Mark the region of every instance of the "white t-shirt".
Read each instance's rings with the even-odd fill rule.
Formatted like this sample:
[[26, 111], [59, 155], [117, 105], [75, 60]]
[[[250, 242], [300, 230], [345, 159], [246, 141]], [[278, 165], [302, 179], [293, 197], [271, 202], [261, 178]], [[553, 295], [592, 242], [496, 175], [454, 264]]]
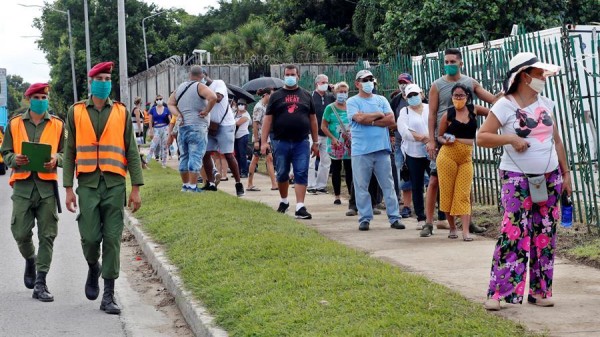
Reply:
[[240, 125], [239, 126], [235, 134], [235, 138], [237, 139], [249, 134], [249, 130], [248, 129], [250, 122], [251, 118], [250, 114], [246, 111], [242, 114], [236, 114], [235, 117], [235, 121], [237, 124], [237, 121], [243, 118], [246, 118], [246, 121]]
[[[234, 115], [231, 108], [229, 108], [228, 91], [225, 82], [221, 80], [213, 80], [209, 87], [213, 92], [223, 95], [223, 99], [219, 102], [216, 103], [210, 113], [210, 120], [213, 122], [219, 123], [224, 126], [235, 125]], [[223, 113], [227, 113], [227, 115], [223, 118]], [[221, 118], [223, 121], [221, 122]]]
[[517, 134], [525, 139], [531, 145], [526, 151], [519, 153], [510, 145], [504, 145], [504, 153], [501, 158], [500, 169], [510, 171], [531, 174], [540, 174], [550, 172], [557, 169], [559, 163], [556, 148], [553, 141], [553, 135], [554, 121], [552, 113], [554, 102], [546, 97], [538, 96], [538, 100], [524, 109], [518, 109], [517, 103], [509, 96], [500, 98], [490, 110], [500, 122], [502, 134]]
[[397, 122], [397, 127], [399, 132], [402, 137], [402, 146], [401, 146], [403, 153], [414, 158], [422, 158], [427, 157], [426, 145], [422, 142], [416, 141], [411, 131], [415, 132], [418, 134], [423, 134], [428, 135], [428, 128], [429, 106], [428, 104], [423, 103], [423, 109], [421, 114], [419, 114], [413, 110], [410, 106], [403, 108], [399, 111]]

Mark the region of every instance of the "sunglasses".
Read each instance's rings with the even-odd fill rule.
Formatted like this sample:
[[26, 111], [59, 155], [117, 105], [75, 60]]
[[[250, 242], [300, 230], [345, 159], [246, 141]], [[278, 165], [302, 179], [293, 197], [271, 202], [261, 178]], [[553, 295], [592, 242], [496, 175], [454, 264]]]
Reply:
[[463, 99], [467, 98], [467, 95], [463, 94], [455, 94], [457, 95], [453, 95], [452, 98], [459, 99]]
[[529, 117], [524, 110], [520, 109], [516, 109], [516, 117], [519, 124], [519, 128], [515, 128], [517, 135], [522, 138], [526, 137], [531, 133], [531, 129], [535, 128], [541, 123], [546, 126], [553, 126], [553, 121], [547, 111], [543, 111], [540, 115], [537, 120]]
[[418, 94], [420, 93], [411, 92], [413, 93], [409, 93], [407, 96], [407, 98], [411, 98], [412, 97], [420, 95]]
[[367, 77], [369, 78], [364, 78], [360, 79], [360, 82], [364, 83], [369, 82], [374, 82], [375, 79], [372, 77]]

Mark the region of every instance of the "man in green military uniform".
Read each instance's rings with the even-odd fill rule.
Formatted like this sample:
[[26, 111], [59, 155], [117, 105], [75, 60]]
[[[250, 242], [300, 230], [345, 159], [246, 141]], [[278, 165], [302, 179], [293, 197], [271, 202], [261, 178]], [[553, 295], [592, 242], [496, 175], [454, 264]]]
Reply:
[[[91, 97], [87, 100], [75, 103], [70, 109], [67, 116], [67, 136], [63, 165], [63, 182], [66, 189], [66, 206], [69, 211], [76, 212], [77, 202], [73, 189], [74, 171], [77, 176], [78, 184], [77, 193], [79, 197], [80, 212], [77, 217], [83, 252], [89, 268], [85, 288], [86, 297], [94, 301], [99, 295], [98, 279], [101, 273], [104, 280], [104, 291], [100, 309], [110, 314], [118, 314], [122, 311], [114, 299], [114, 281], [119, 277], [120, 261], [120, 241], [124, 224], [123, 219], [126, 194], [126, 172], [129, 171], [132, 187], [128, 204], [134, 213], [142, 206], [138, 187], [143, 185], [141, 162], [132, 125], [132, 120], [124, 105], [108, 98], [111, 91], [111, 80], [112, 62], [103, 62], [93, 67], [88, 74], [91, 79]], [[98, 262], [102, 254], [102, 265]]]
[[[25, 97], [30, 101], [30, 107], [26, 112], [11, 119], [6, 129], [6, 133], [0, 151], [6, 163], [12, 170], [9, 182], [13, 188], [13, 207], [11, 221], [11, 230], [20, 252], [26, 260], [24, 279], [25, 286], [30, 289], [34, 289], [33, 298], [46, 302], [51, 302], [55, 299], [46, 286], [46, 276], [49, 271], [52, 259], [53, 243], [57, 235], [57, 179], [56, 166], [62, 166], [62, 154], [64, 139], [64, 123], [57, 117], [48, 114], [48, 83], [36, 83], [31, 85], [25, 93]], [[23, 154], [22, 147], [23, 142], [45, 143], [51, 146], [51, 159], [44, 164], [44, 171], [34, 172], [25, 170], [22, 166], [29, 164], [29, 159], [27, 155]], [[36, 259], [35, 248], [32, 239], [32, 230], [37, 219], [39, 245], [38, 254]]]

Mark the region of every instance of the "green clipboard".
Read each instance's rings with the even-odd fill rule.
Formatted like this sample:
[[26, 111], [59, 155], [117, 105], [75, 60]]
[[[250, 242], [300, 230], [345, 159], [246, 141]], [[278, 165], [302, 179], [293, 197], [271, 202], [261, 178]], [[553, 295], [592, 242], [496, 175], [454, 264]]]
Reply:
[[21, 169], [28, 171], [43, 172], [50, 172], [44, 168], [44, 163], [51, 161], [51, 145], [47, 144], [40, 143], [26, 142], [22, 142], [22, 154], [27, 156], [29, 160], [28, 164], [21, 166]]

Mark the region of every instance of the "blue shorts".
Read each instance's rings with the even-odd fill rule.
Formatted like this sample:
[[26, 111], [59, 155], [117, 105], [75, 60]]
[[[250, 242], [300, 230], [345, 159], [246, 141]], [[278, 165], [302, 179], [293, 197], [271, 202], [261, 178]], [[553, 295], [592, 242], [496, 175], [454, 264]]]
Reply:
[[190, 172], [199, 173], [202, 167], [202, 159], [206, 151], [207, 141], [207, 125], [185, 125], [179, 127], [177, 142], [180, 154], [179, 172]]
[[230, 125], [226, 126], [220, 125], [216, 136], [208, 136], [208, 140], [207, 151], [217, 151], [223, 154], [229, 154], [234, 152], [235, 133], [236, 125]]
[[276, 140], [272, 139], [271, 142], [273, 149], [275, 167], [277, 174], [276, 178], [278, 182], [285, 182], [289, 180], [290, 165], [292, 166], [293, 170], [295, 184], [304, 185], [308, 185], [308, 171], [310, 159], [310, 143], [308, 139], [296, 142], [281, 140]]

